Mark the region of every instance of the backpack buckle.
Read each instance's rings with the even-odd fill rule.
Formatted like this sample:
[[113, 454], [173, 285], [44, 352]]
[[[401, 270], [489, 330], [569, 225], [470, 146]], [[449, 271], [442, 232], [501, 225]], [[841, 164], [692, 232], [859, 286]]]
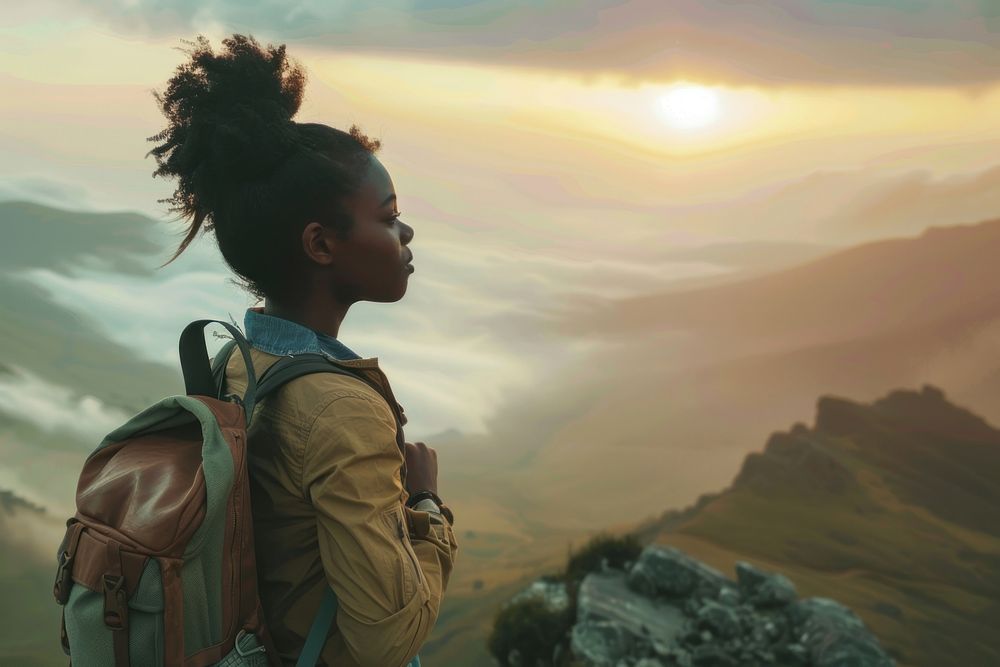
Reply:
[[[258, 653], [265, 653], [266, 649], [263, 645], [244, 649], [243, 642], [244, 638], [251, 637], [255, 637], [244, 628], [240, 630], [235, 639], [234, 646], [237, 653], [240, 657], [246, 657]], [[252, 645], [252, 639], [246, 643]]]
[[115, 632], [128, 629], [128, 614], [126, 592], [124, 588], [125, 579], [122, 575], [103, 574], [104, 592], [104, 621], [106, 626]]
[[74, 557], [67, 551], [63, 551], [59, 557], [59, 562], [53, 589], [53, 594], [58, 605], [65, 605], [68, 601], [70, 590], [70, 574]]
[[72, 583], [72, 568], [83, 527], [83, 525], [71, 518], [67, 523], [68, 529], [64, 542], [65, 546], [58, 556], [58, 566], [53, 591], [53, 595], [59, 605], [65, 605], [68, 600]]

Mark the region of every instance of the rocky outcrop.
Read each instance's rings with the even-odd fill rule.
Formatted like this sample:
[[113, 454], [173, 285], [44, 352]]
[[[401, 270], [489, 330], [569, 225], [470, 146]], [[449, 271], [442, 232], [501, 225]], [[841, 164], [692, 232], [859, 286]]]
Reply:
[[[807, 577], [814, 589], [849, 604], [880, 632], [879, 644], [851, 609], [827, 599], [800, 600], [788, 578], [740, 563], [731, 579], [676, 551], [660, 547], [635, 550], [612, 571], [600, 571], [599, 558], [567, 578], [580, 599], [537, 656], [552, 657], [556, 643], [564, 644], [561, 655], [576, 654], [575, 662], [531, 662], [530, 667], [542, 665], [721, 665], [842, 665], [846, 667], [892, 664], [886, 653], [903, 663], [928, 667], [949, 664], [1000, 665], [997, 609], [989, 604], [1000, 598], [1000, 560], [995, 545], [1000, 533], [1000, 431], [967, 410], [949, 402], [941, 389], [927, 384], [918, 391], [898, 389], [869, 404], [829, 395], [818, 400], [815, 426], [797, 422], [789, 430], [772, 433], [762, 451], [750, 454], [730, 487], [702, 497], [692, 506], [643, 523], [631, 535], [642, 545], [676, 538], [691, 545], [712, 545], [721, 554], [745, 554]], [[981, 603], [978, 612], [958, 608], [935, 592], [946, 590]], [[904, 594], [886, 599], [885, 581]]]
[[590, 667], [745, 667], [773, 665], [788, 667], [887, 667], [895, 664], [852, 610], [825, 598], [798, 599], [792, 582], [781, 574], [764, 572], [743, 561], [736, 566], [736, 581], [670, 547], [648, 546], [626, 572], [610, 569], [585, 576], [578, 591], [576, 621], [570, 633], [570, 650], [577, 661]]

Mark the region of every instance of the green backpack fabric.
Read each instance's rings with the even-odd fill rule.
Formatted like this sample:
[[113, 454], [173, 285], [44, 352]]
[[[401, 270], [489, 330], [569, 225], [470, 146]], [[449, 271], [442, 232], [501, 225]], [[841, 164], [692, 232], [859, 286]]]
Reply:
[[[59, 554], [54, 596], [63, 609], [62, 644], [74, 667], [183, 666], [281, 667], [264, 621], [258, 593], [246, 455], [247, 432], [255, 404], [294, 378], [317, 372], [337, 372], [364, 379], [328, 362], [322, 355], [308, 354], [280, 360], [256, 381], [247, 341], [236, 327], [217, 320], [196, 320], [183, 329], [179, 344], [186, 395], [165, 397], [107, 435], [86, 460], [77, 485], [77, 514], [69, 519]], [[300, 665], [314, 665], [330, 626], [336, 601], [331, 590], [314, 624]], [[237, 345], [248, 369], [248, 386], [244, 396], [221, 396], [226, 358]], [[234, 337], [210, 365], [203, 330], [209, 323], [222, 324]]]

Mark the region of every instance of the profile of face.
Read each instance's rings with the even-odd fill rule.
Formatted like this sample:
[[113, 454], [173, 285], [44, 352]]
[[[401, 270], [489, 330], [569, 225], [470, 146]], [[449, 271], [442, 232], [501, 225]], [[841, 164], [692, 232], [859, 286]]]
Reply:
[[367, 169], [358, 191], [343, 201], [345, 209], [353, 218], [353, 226], [346, 240], [338, 238], [332, 230], [316, 223], [309, 223], [303, 231], [303, 247], [313, 260], [324, 267], [322, 274], [334, 291], [334, 296], [342, 303], [350, 304], [357, 301], [394, 302], [400, 300], [406, 291], [410, 274], [414, 271], [412, 251], [407, 247], [414, 235], [414, 229], [400, 220], [395, 190], [389, 173], [377, 158], [370, 156]]

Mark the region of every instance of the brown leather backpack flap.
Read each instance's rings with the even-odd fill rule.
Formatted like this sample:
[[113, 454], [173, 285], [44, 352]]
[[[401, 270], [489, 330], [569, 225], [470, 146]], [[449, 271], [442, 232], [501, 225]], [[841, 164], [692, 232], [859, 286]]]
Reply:
[[196, 422], [139, 436], [106, 447], [87, 460], [81, 476], [77, 492], [78, 515], [87, 524], [101, 524], [113, 528], [124, 538], [122, 542], [154, 555], [181, 556], [190, 537], [201, 524], [205, 513], [205, 480], [202, 468], [202, 426]]
[[[112, 563], [107, 539], [89, 530], [84, 530], [81, 534], [72, 569], [72, 580], [96, 592], [102, 591], [104, 584], [103, 579], [104, 575], [116, 569], [116, 564]], [[129, 599], [133, 595], [140, 579], [144, 567], [149, 557], [144, 554], [120, 550], [120, 568], [124, 577], [124, 585]]]

